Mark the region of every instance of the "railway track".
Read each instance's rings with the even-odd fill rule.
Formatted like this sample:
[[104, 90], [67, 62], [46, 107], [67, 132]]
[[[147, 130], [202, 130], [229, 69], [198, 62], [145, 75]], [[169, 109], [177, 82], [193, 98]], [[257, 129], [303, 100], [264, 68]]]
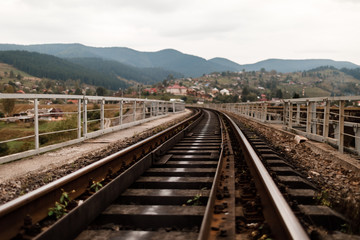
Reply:
[[269, 174], [291, 208], [291, 209], [301, 222], [311, 237], [315, 239], [360, 239], [359, 236], [344, 234], [349, 232], [351, 224], [342, 214], [331, 209], [325, 191], [307, 179], [308, 178], [299, 172], [293, 165], [283, 158], [262, 139], [237, 120], [235, 124], [239, 127], [251, 146], [266, 170]]
[[[251, 132], [241, 131], [236, 123], [227, 116], [220, 116], [209, 110], [195, 112], [193, 117], [163, 132], [108, 157], [22, 197], [0, 207], [0, 227], [1, 239], [17, 238], [22, 239], [92, 239], [96, 238], [109, 239], [233, 239], [240, 237], [247, 239], [309, 239], [309, 228], [303, 229], [314, 223], [317, 218], [320, 222], [329, 215], [313, 215], [318, 209], [306, 203], [316, 189], [295, 188], [304, 180], [291, 180], [298, 177], [285, 161], [278, 156]], [[55, 203], [65, 199], [67, 214], [51, 225], [47, 224], [50, 220], [46, 216]], [[335, 214], [336, 218], [330, 218], [340, 224], [345, 220]], [[75, 204], [72, 209], [70, 202]], [[302, 220], [308, 218], [308, 222]]]
[[[184, 138], [177, 143], [164, 155], [155, 160], [153, 165], [125, 191], [121, 195], [113, 204], [106, 208], [88, 229], [79, 235], [78, 239], [91, 239], [95, 237], [115, 237], [119, 239], [178, 239], [196, 239], [199, 231], [218, 163], [222, 141], [219, 121], [213, 112], [206, 111], [204, 117], [194, 129], [186, 134]], [[115, 228], [120, 231], [103, 230], [110, 227]]]

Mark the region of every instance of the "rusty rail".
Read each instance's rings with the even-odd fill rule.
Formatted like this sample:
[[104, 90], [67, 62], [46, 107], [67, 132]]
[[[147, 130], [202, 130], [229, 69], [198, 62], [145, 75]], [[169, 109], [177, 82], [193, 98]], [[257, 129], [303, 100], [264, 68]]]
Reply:
[[277, 239], [310, 239], [297, 218], [284, 198], [272, 178], [255, 151], [240, 129], [230, 117], [224, 114], [226, 116], [238, 138], [246, 160], [250, 168], [252, 175], [257, 177], [254, 178], [256, 186], [260, 191], [259, 192], [262, 199], [262, 203], [264, 204], [264, 214], [265, 218], [272, 221], [268, 221], [273, 233]]

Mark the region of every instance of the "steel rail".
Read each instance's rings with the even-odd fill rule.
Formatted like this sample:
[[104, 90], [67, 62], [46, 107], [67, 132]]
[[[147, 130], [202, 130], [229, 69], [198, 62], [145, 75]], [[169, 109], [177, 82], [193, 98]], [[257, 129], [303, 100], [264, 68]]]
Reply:
[[210, 191], [208, 202], [206, 207], [205, 212], [197, 240], [205, 240], [209, 238], [211, 229], [211, 225], [212, 215], [214, 207], [216, 195], [216, 191], [219, 186], [218, 186], [220, 181], [221, 171], [223, 163], [224, 147], [224, 141], [223, 134], [225, 134], [224, 124], [222, 118], [220, 118], [217, 113], [220, 122], [220, 126], [222, 134], [222, 138], [221, 149], [219, 156], [220, 156], [218, 164], [216, 170], [212, 187]]
[[146, 155], [158, 147], [162, 143], [166, 142], [171, 137], [179, 133], [182, 129], [186, 129], [189, 123], [194, 122], [202, 116], [202, 112], [199, 111], [191, 117], [171, 127], [118, 152], [96, 162], [68, 175], [25, 195], [5, 204], [0, 207], [0, 231], [2, 239], [9, 239], [15, 237], [21, 229], [25, 217], [29, 215], [33, 223], [37, 223], [47, 216], [49, 208], [54, 206], [54, 203], [59, 200], [61, 193], [60, 188], [68, 192], [76, 189], [76, 192], [71, 194], [71, 198], [74, 199], [84, 193], [89, 186], [89, 181], [101, 181], [107, 177], [111, 173], [116, 173], [125, 165], [129, 165], [133, 163], [138, 159]]
[[[232, 119], [226, 114], [223, 115], [229, 120], [234, 131], [241, 139], [239, 142], [242, 146], [243, 151], [252, 171], [260, 182], [255, 182], [258, 188], [265, 190], [263, 191], [259, 191], [262, 198], [262, 202], [264, 206], [264, 215], [272, 229], [274, 236], [278, 239], [288, 239], [305, 240], [310, 238], [293, 212], [263, 164], [257, 154], [240, 129]], [[264, 199], [268, 199], [269, 202], [264, 202]]]

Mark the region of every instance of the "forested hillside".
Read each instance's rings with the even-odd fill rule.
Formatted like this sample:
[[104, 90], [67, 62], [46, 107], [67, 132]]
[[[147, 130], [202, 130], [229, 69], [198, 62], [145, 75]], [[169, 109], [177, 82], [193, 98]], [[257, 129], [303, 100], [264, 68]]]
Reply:
[[97, 86], [102, 86], [111, 89], [125, 88], [128, 85], [114, 76], [101, 73], [63, 59], [48, 55], [24, 51], [4, 51], [0, 53], [0, 62], [12, 65], [18, 69], [37, 77], [42, 78], [46, 78], [65, 81], [70, 79], [75, 80], [79, 80], [84, 83]]
[[99, 58], [92, 57], [80, 58], [68, 58], [66, 59], [60, 58], [50, 55], [24, 51], [0, 51], [0, 62], [9, 64], [36, 77], [43, 78], [47, 78], [64, 81], [70, 79], [75, 80], [79, 80], [84, 83], [96, 86], [102, 86], [111, 89], [116, 90], [120, 88], [125, 88], [128, 86], [127, 81], [123, 81], [122, 79], [133, 81], [143, 84], [151, 84], [159, 82], [165, 79], [170, 75], [176, 78], [182, 77], [182, 74], [172, 71], [166, 70], [159, 68], [138, 68], [111, 60], [106, 60]]
[[144, 84], [153, 84], [167, 78], [168, 75], [172, 75], [173, 77], [178, 78], [182, 77], [182, 75], [178, 73], [171, 71], [164, 70], [160, 68], [140, 68], [134, 67], [114, 61], [110, 60], [105, 60], [98, 58], [70, 58], [66, 59], [72, 62], [82, 66], [99, 72], [103, 74], [111, 75], [113, 77], [117, 77], [119, 76], [128, 80], [132, 80]]
[[360, 80], [360, 68], [352, 69], [342, 68], [341, 71], [345, 73], [354, 77], [355, 78]]

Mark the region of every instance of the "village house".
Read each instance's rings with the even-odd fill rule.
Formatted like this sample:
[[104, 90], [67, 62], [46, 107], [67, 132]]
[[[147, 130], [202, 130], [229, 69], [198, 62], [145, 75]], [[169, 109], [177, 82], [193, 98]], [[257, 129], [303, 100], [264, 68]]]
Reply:
[[219, 91], [216, 87], [212, 89], [211, 92], [213, 95], [217, 95], [219, 92]]
[[49, 111], [51, 119], [51, 121], [54, 120], [62, 120], [63, 115], [63, 111], [59, 108], [51, 108]]
[[[63, 111], [59, 108], [49, 108], [51, 109], [41, 108], [43, 109], [38, 109], [38, 112], [39, 120], [52, 121], [56, 121], [63, 120]], [[34, 121], [34, 109], [29, 109], [27, 110], [19, 113], [15, 113], [13, 116], [6, 119], [7, 122], [30, 122]]]
[[220, 92], [221, 95], [230, 95], [230, 94], [229, 90], [225, 89], [222, 89]]
[[206, 101], [211, 102], [213, 101], [213, 97], [209, 94], [203, 94], [201, 97], [202, 99]]
[[[38, 109], [39, 120], [52, 121], [62, 120], [63, 118], [63, 111], [59, 108], [49, 108], [51, 109], [41, 108], [43, 109]], [[26, 115], [33, 118], [34, 116], [34, 109], [29, 109], [25, 111]]]
[[187, 95], [190, 96], [197, 96], [197, 90], [193, 88], [188, 88], [187, 91]]
[[144, 92], [148, 92], [150, 94], [154, 94], [155, 93], [156, 94], [157, 93], [157, 89], [155, 88], [146, 88], [142, 91]]
[[187, 88], [183, 86], [180, 86], [179, 84], [175, 84], [171, 86], [169, 86], [166, 88], [166, 92], [169, 93], [176, 95], [186, 95], [187, 91]]
[[265, 94], [261, 94], [261, 96], [259, 100], [260, 101], [267, 101], [266, 95]]
[[68, 99], [67, 102], [69, 104], [78, 104], [78, 100], [76, 99]]

